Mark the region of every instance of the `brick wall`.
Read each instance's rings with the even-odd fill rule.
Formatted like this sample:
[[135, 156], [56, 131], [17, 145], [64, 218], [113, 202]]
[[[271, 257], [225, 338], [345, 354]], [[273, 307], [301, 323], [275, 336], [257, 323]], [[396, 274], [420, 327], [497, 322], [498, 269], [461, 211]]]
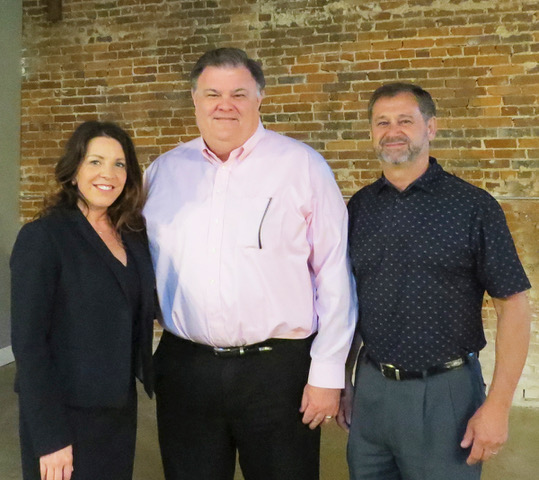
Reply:
[[[445, 168], [500, 197], [523, 260], [533, 284], [539, 283], [538, 227], [539, 171], [539, 59], [538, 2], [522, 0], [479, 1], [471, 0], [397, 0], [376, 2], [303, 0], [191, 0], [63, 0], [63, 21], [48, 23], [45, 0], [24, 0], [22, 123], [21, 215], [25, 220], [33, 215], [52, 184], [52, 170], [67, 137], [80, 121], [96, 118], [118, 121], [132, 133], [141, 160], [145, 165], [170, 148], [197, 135], [187, 79], [192, 64], [205, 50], [218, 46], [239, 46], [261, 61], [268, 79], [267, 96], [262, 109], [263, 122], [270, 128], [305, 141], [322, 153], [331, 165], [345, 197], [379, 176], [379, 165], [371, 150], [365, 106], [372, 90], [385, 82], [401, 80], [419, 83], [433, 94], [439, 109], [439, 133], [432, 150]], [[532, 291], [534, 319], [531, 353], [515, 399], [519, 403], [525, 388], [528, 404], [539, 404], [539, 324], [536, 292]], [[484, 304], [488, 339], [493, 340], [495, 323], [489, 300]], [[483, 354], [488, 379], [492, 368], [493, 342]]]

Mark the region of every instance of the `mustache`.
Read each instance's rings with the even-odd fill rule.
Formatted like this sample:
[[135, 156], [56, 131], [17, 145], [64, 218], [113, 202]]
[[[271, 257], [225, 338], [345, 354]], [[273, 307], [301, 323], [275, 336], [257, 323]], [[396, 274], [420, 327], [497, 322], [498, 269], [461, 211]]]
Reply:
[[409, 138], [406, 136], [399, 136], [395, 137], [387, 137], [381, 140], [380, 142], [380, 146], [384, 146], [388, 143], [401, 143], [399, 142], [409, 143]]

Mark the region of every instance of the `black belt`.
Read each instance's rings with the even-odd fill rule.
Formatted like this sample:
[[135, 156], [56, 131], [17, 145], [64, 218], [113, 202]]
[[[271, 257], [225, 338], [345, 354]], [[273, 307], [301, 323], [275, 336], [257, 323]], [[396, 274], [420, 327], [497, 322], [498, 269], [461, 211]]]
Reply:
[[261, 343], [244, 346], [230, 347], [216, 347], [206, 346], [212, 350], [214, 355], [218, 357], [228, 358], [233, 357], [239, 357], [256, 354], [271, 352], [274, 348], [272, 346], [267, 344], [269, 342], [265, 342]]
[[189, 340], [183, 339], [165, 330], [162, 334], [172, 341], [180, 342], [202, 350], [210, 352], [217, 357], [226, 358], [232, 358], [271, 352], [276, 345], [300, 341], [312, 342], [315, 335], [314, 334], [305, 339], [286, 339], [272, 338], [262, 342], [243, 346], [223, 347], [214, 347], [209, 345], [193, 342]]
[[446, 362], [442, 364], [433, 366], [423, 370], [415, 371], [406, 370], [398, 368], [391, 364], [376, 362], [367, 352], [366, 359], [379, 369], [384, 377], [394, 380], [400, 381], [404, 380], [424, 378], [430, 376], [446, 372], [461, 367], [476, 357], [476, 354], [472, 352], [462, 357]]

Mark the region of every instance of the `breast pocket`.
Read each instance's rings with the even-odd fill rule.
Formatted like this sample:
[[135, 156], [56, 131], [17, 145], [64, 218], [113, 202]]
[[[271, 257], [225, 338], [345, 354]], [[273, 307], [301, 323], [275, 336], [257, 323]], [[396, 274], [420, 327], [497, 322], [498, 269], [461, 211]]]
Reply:
[[240, 217], [236, 219], [238, 227], [237, 238], [238, 246], [245, 248], [264, 249], [274, 246], [280, 236], [280, 226], [277, 217], [276, 200], [271, 197], [251, 197], [241, 199]]

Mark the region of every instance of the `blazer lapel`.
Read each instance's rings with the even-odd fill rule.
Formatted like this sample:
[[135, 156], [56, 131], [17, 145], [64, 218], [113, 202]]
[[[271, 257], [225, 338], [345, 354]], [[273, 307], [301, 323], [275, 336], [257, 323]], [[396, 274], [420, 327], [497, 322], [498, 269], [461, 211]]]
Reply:
[[70, 217], [81, 235], [102, 260], [105, 268], [113, 275], [126, 299], [128, 298], [128, 294], [124, 287], [123, 283], [110, 263], [115, 260], [113, 255], [86, 218], [80, 210], [77, 208], [70, 211]]
[[147, 245], [145, 245], [142, 234], [129, 233], [124, 234], [124, 241], [126, 245], [130, 250], [135, 262], [140, 278], [142, 290], [142, 309], [143, 319], [145, 315], [153, 315], [153, 293], [155, 282], [155, 278], [153, 266]]
[[124, 234], [124, 241], [127, 247], [130, 251], [139, 275], [141, 288], [140, 309], [137, 313], [139, 318], [138, 333], [138, 347], [135, 358], [135, 374], [144, 384], [145, 390], [151, 398], [153, 393], [154, 377], [152, 363], [153, 321], [156, 312], [155, 277], [152, 263], [149, 251], [144, 234], [130, 233]]

